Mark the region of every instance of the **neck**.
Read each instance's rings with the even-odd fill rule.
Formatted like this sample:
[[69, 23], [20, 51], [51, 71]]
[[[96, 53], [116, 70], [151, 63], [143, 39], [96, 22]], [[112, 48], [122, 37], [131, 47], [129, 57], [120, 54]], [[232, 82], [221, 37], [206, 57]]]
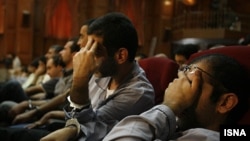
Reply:
[[65, 70], [69, 70], [73, 69], [73, 64], [72, 63], [68, 63], [67, 65], [66, 63]]
[[112, 77], [112, 78], [109, 85], [109, 89], [113, 90], [119, 87], [120, 84], [123, 83], [123, 82], [128, 75], [132, 73], [131, 72], [134, 66], [134, 63], [127, 62], [127, 63], [120, 65], [118, 69], [118, 73], [113, 76]]
[[211, 122], [208, 122], [209, 124], [208, 123], [206, 128], [214, 131], [220, 131], [220, 125], [222, 125], [226, 119], [226, 117], [224, 116], [217, 116], [216, 118], [216, 115], [214, 119], [217, 119], [215, 120], [211, 120]]

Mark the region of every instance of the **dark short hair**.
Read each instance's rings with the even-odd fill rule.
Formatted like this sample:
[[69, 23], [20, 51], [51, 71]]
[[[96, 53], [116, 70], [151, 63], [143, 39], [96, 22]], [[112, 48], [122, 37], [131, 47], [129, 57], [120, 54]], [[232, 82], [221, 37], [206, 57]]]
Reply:
[[112, 12], [98, 18], [89, 26], [88, 30], [88, 34], [93, 34], [97, 36], [99, 36], [103, 38], [103, 45], [107, 48], [108, 54], [109, 56], [113, 56], [116, 51], [120, 48], [126, 48], [128, 51], [129, 57], [129, 61], [133, 61], [135, 57], [138, 47], [138, 38], [136, 30], [132, 23], [124, 14], [117, 12]]
[[[243, 115], [248, 109], [249, 90], [248, 87], [249, 78], [248, 77], [246, 68], [245, 68], [238, 62], [235, 59], [225, 55], [219, 54], [207, 54], [196, 58], [189, 63], [204, 62], [208, 66], [209, 72], [212, 76], [222, 84], [227, 90], [229, 92], [235, 93], [237, 96], [239, 101], [237, 105], [231, 110], [227, 119], [226, 123], [235, 123], [241, 119]], [[215, 85], [215, 89], [213, 93], [210, 98], [212, 102], [216, 102], [219, 100], [220, 96], [224, 94], [224, 93], [218, 90]]]
[[189, 59], [190, 56], [195, 53], [198, 52], [199, 48], [198, 45], [192, 44], [188, 44], [184, 45], [181, 45], [176, 48], [173, 53], [174, 53], [175, 56], [175, 54], [182, 55], [187, 59]]
[[51, 59], [53, 60], [53, 64], [56, 66], [60, 66], [65, 67], [65, 64], [62, 60], [60, 55], [58, 54], [57, 54], [53, 56], [52, 57]]
[[78, 52], [80, 50], [80, 46], [77, 44], [79, 37], [74, 37], [70, 39], [69, 40], [69, 41], [73, 41], [73, 43], [71, 47], [69, 48], [71, 49], [71, 53], [76, 52]]
[[57, 55], [62, 49], [63, 51], [63, 47], [64, 46], [60, 45], [55, 44], [57, 45], [53, 45], [49, 48], [55, 49], [54, 50]]
[[44, 62], [42, 63], [46, 64], [47, 60], [45, 56], [43, 55], [41, 56], [40, 56], [32, 60], [32, 62], [28, 65], [35, 67], [36, 69], [39, 65], [39, 61]]

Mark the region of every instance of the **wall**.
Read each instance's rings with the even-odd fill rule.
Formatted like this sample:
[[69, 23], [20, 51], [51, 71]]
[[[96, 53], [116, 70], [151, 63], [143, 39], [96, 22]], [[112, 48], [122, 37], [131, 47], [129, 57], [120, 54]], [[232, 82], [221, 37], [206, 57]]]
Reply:
[[[0, 12], [4, 13], [3, 26], [3, 33], [0, 32], [0, 45], [1, 49], [0, 56], [1, 60], [7, 52], [13, 52], [19, 55], [24, 64], [28, 64], [33, 58], [45, 53], [52, 44], [64, 44], [68, 39], [59, 39], [51, 37], [45, 37], [45, 28], [46, 12], [49, 2], [54, 1], [61, 1], [59, 0], [0, 0], [3, 10], [0, 9]], [[168, 55], [170, 54], [170, 48], [172, 40], [172, 31], [171, 27], [175, 24], [172, 20], [175, 15], [186, 10], [210, 10], [209, 4], [212, 0], [197, 1], [198, 3], [193, 7], [186, 7], [183, 5], [176, 5], [168, 6], [164, 5], [165, 0], [142, 0], [142, 5], [144, 8], [143, 20], [138, 22], [142, 25], [142, 29], [140, 29], [143, 34], [141, 45], [138, 52], [142, 52], [146, 54], [150, 52], [154, 39], [157, 39], [155, 43], [155, 47], [153, 54], [161, 53], [162, 52]], [[71, 10], [74, 12], [73, 18], [74, 28], [72, 31], [72, 36], [77, 36], [79, 33], [80, 26], [86, 19], [97, 17], [111, 11], [120, 11], [114, 4], [120, 0], [68, 0], [74, 4], [75, 8]], [[248, 0], [242, 0], [236, 3], [235, 0], [224, 0], [237, 12], [250, 13]], [[24, 11], [29, 11], [28, 15]], [[170, 1], [176, 2], [175, 0]]]

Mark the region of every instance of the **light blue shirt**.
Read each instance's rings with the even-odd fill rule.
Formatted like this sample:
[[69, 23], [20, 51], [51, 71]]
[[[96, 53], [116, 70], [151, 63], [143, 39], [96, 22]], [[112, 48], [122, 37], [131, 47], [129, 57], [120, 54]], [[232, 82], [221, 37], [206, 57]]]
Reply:
[[171, 109], [164, 105], [158, 105], [140, 115], [128, 116], [117, 124], [109, 133], [104, 139], [103, 141], [145, 141], [169, 141], [167, 140], [175, 141], [173, 140], [180, 141], [220, 141], [219, 132], [214, 131], [201, 128], [196, 128], [187, 130], [179, 134], [181, 136], [178, 136], [173, 139], [176, 134], [175, 132], [176, 128], [176, 121], [175, 116]]
[[[154, 106], [154, 91], [153, 87], [146, 77], [145, 72], [139, 66], [137, 63], [134, 63], [134, 67], [130, 74], [126, 77], [119, 87], [110, 95], [106, 99], [107, 90], [109, 81], [112, 77], [98, 78], [93, 75], [89, 82], [89, 95], [91, 102], [90, 108], [85, 108], [80, 112], [75, 114], [81, 126], [81, 131], [85, 134], [80, 140], [91, 140], [95, 141], [102, 140], [104, 137], [118, 121], [122, 120], [125, 117], [129, 115], [138, 115]], [[70, 111], [66, 114], [70, 115]]]

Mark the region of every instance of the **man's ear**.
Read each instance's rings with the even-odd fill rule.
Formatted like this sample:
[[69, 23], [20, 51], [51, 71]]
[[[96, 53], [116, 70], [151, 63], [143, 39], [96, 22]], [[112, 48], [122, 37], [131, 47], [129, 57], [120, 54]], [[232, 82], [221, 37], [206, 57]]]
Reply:
[[233, 93], [226, 93], [228, 94], [223, 94], [220, 98], [220, 99], [217, 104], [217, 110], [218, 112], [224, 114], [222, 113], [226, 113], [228, 112], [235, 107], [238, 103], [238, 97]]
[[127, 62], [128, 56], [128, 50], [125, 48], [121, 48], [117, 51], [116, 56], [116, 57], [118, 64], [121, 64], [125, 62], [126, 60]]

